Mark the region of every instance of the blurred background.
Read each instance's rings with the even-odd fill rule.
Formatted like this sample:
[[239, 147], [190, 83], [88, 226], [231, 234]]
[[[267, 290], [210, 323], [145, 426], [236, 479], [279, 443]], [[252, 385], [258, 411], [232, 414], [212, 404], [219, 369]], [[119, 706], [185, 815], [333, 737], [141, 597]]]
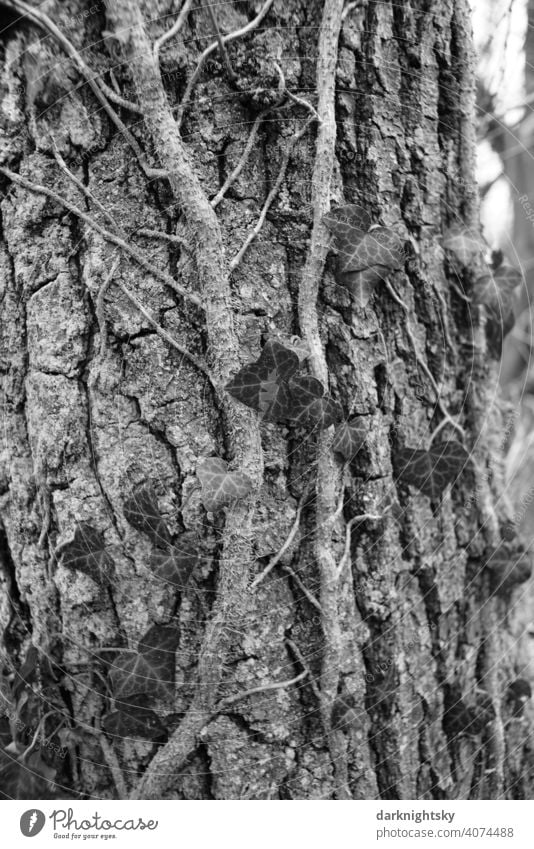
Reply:
[[[522, 272], [523, 282], [514, 302], [515, 322], [504, 341], [498, 379], [502, 398], [506, 408], [506, 425], [503, 440], [506, 453], [507, 492], [514, 504], [514, 520], [530, 549], [534, 541], [534, 360], [533, 356], [534, 294], [534, 0], [475, 0], [472, 4], [474, 37], [478, 53], [477, 81], [478, 133], [478, 177], [480, 192], [483, 233], [491, 251], [502, 252], [506, 261]], [[523, 648], [525, 665], [529, 667], [530, 679], [534, 679], [534, 583], [531, 579], [515, 601], [519, 618], [516, 635]]]

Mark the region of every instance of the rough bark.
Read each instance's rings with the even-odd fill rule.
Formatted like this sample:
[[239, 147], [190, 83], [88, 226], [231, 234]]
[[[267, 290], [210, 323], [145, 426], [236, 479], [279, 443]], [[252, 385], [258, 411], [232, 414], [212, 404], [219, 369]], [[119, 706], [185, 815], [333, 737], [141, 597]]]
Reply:
[[[217, 49], [210, 52], [182, 111], [179, 107], [202, 51], [216, 38], [212, 18], [202, 5], [192, 6], [177, 37], [166, 42], [155, 57], [151, 47], [176, 21], [177, 3], [114, 0], [90, 13], [81, 0], [70, 0], [47, 12], [92, 69], [105, 78], [104, 99], [121, 118], [118, 124], [61, 45], [28, 19], [2, 38], [2, 202], [0, 367], [2, 371], [1, 562], [5, 593], [0, 610], [6, 664], [19, 668], [31, 643], [61, 667], [56, 714], [71, 728], [68, 757], [55, 761], [57, 794], [181, 799], [466, 798], [530, 797], [532, 789], [530, 723], [509, 713], [506, 686], [522, 673], [511, 599], [493, 593], [484, 567], [513, 511], [503, 494], [501, 410], [481, 322], [451, 288], [441, 235], [453, 223], [477, 227], [473, 134], [473, 78], [468, 7], [461, 2], [351, 5], [342, 21], [342, 2], [274, 2], [259, 27], [225, 44], [233, 76]], [[315, 437], [267, 423], [224, 392], [222, 384], [274, 334], [303, 337], [311, 352], [310, 367], [349, 414], [361, 416], [368, 432], [364, 448], [345, 470], [331, 449], [332, 429]], [[180, 625], [175, 696], [158, 706], [169, 733], [167, 743], [102, 740], [97, 721], [107, 710], [100, 647], [133, 647], [151, 625], [172, 623]], [[406, 241], [406, 262], [361, 310], [335, 281], [335, 263], [325, 249], [320, 215], [337, 202], [358, 202]], [[394, 454], [402, 445], [424, 447], [443, 418], [440, 403], [462, 425], [474, 463], [458, 484], [435, 503], [393, 477]], [[147, 566], [152, 546], [124, 517], [124, 504], [136, 487], [150, 484], [170, 532], [201, 531], [203, 561], [180, 595], [160, 583]], [[214, 516], [203, 509], [195, 472], [200, 461], [215, 454], [249, 474], [254, 485], [247, 499]], [[102, 532], [116, 571], [109, 589], [64, 566], [55, 553], [85, 520]], [[493, 710], [476, 734], [459, 733], [444, 714], [460, 698], [470, 708], [490, 700]], [[216, 5], [222, 35], [245, 27], [261, 10], [260, 2]], [[239, 162], [258, 116], [257, 137], [243, 168], [214, 211], [211, 201]], [[352, 698], [351, 719], [341, 730], [331, 724], [336, 697]], [[162, 338], [125, 290], [211, 375]], [[284, 544], [298, 517], [298, 532], [264, 581], [253, 582]], [[271, 196], [264, 224], [237, 263], [236, 257]], [[348, 563], [335, 582], [354, 515], [376, 516], [352, 525]], [[106, 237], [103, 230], [123, 237], [153, 269]], [[300, 102], [281, 96], [279, 68]], [[440, 385], [438, 400], [420, 362]], [[140, 227], [177, 239], [139, 235]], [[114, 100], [111, 67], [123, 103]]]

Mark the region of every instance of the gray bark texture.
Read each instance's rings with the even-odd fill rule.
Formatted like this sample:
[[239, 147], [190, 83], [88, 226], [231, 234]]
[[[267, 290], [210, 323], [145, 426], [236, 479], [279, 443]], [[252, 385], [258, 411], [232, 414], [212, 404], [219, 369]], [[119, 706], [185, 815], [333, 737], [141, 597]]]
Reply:
[[[2, 692], [20, 714], [22, 701], [37, 707], [24, 721], [41, 743], [28, 753], [18, 737], [17, 761], [9, 766], [22, 798], [31, 756], [39, 752], [40, 791], [53, 797], [200, 799], [417, 799], [531, 798], [534, 779], [530, 711], [513, 711], [507, 694], [510, 683], [526, 674], [518, 636], [518, 579], [512, 569], [507, 592], [497, 591], [486, 566], [514, 512], [503, 492], [504, 409], [496, 389], [498, 364], [487, 354], [482, 310], [459, 297], [441, 239], [451, 225], [478, 229], [474, 160], [474, 84], [469, 9], [463, 1], [344, 4], [339, 0], [274, 0], [257, 26], [211, 51], [194, 79], [198, 58], [218, 37], [207, 3], [166, 0], [112, 0], [94, 5], [78, 0], [48, 4], [44, 24], [32, 6], [15, 0], [4, 5], [23, 17], [0, 36], [1, 206], [0, 285], [1, 452], [0, 457]], [[306, 368], [365, 429], [364, 447], [345, 465], [332, 448], [333, 426], [318, 433], [267, 422], [224, 390], [224, 384], [274, 336], [307, 350]], [[162, 740], [108, 733], [110, 648], [133, 649], [151, 626], [179, 626], [174, 690], [152, 707], [166, 729]], [[337, 282], [321, 216], [342, 203], [358, 203], [405, 242], [404, 262], [360, 309]], [[394, 478], [395, 453], [403, 446], [425, 447], [448, 412], [462, 428], [471, 463], [458, 482], [436, 501]], [[173, 539], [186, 531], [199, 535], [201, 559], [185, 589], [178, 593], [149, 569], [152, 543], [125, 518], [124, 504], [139, 487], [150, 487]], [[214, 455], [248, 475], [253, 486], [245, 498], [212, 514], [204, 509], [196, 467]], [[83, 521], [99, 531], [115, 569], [108, 583], [66, 566], [60, 553]], [[257, 0], [213, 5], [222, 38], [254, 21], [264, 5]], [[217, 203], [217, 194], [242, 158], [252, 130], [255, 134], [242, 169]], [[186, 6], [180, 31], [154, 52], [153, 46], [177, 19]], [[20, 671], [31, 645], [39, 651], [30, 675]], [[1, 726], [5, 746], [14, 735], [12, 724]], [[509, 544], [511, 561], [521, 546], [516, 537]], [[443, 435], [460, 439], [449, 422]], [[239, 252], [260, 220], [256, 237]]]

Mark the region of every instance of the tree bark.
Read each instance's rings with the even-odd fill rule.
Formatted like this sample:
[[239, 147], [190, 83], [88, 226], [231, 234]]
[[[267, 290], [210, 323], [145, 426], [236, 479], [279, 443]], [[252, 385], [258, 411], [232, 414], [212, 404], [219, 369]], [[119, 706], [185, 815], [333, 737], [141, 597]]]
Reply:
[[[52, 771], [42, 789], [55, 797], [202, 799], [382, 799], [529, 798], [533, 788], [530, 714], [513, 714], [506, 688], [522, 674], [512, 593], [497, 592], [486, 566], [513, 514], [503, 488], [503, 428], [496, 364], [486, 353], [482, 311], [459, 298], [441, 237], [454, 224], [478, 230], [474, 159], [474, 77], [468, 5], [450, 0], [428, 7], [413, 3], [276, 2], [222, 3], [214, 7], [226, 57], [206, 5], [112, 0], [91, 8], [76, 0], [47, 13], [75, 50], [66, 47], [31, 6], [12, 0], [24, 19], [2, 36], [1, 277], [2, 454], [0, 501], [3, 596], [0, 612], [8, 702], [30, 646], [39, 649], [38, 665], [18, 688], [38, 696], [30, 730], [40, 729], [40, 760]], [[332, 448], [333, 426], [318, 434], [266, 422], [224, 390], [224, 384], [274, 336], [307, 350], [306, 368], [365, 429], [365, 446], [350, 463], [343, 464]], [[174, 692], [157, 704], [165, 740], [108, 733], [110, 648], [133, 650], [150, 627], [179, 626]], [[367, 308], [357, 307], [337, 280], [322, 215], [343, 202], [369, 209], [373, 222], [396, 231], [406, 245], [403, 265], [375, 288]], [[141, 487], [150, 487], [173, 540], [186, 531], [200, 535], [201, 560], [182, 593], [163, 583], [150, 568], [151, 540], [127, 519], [126, 503]], [[471, 462], [459, 482], [433, 501], [394, 475], [395, 458], [401, 447], [425, 448], [448, 414], [443, 433], [457, 440], [460, 425]], [[197, 466], [214, 455], [250, 477], [248, 496], [216, 514], [204, 510]], [[66, 566], [62, 553], [83, 521], [100, 532], [115, 569], [108, 583]], [[181, 15], [180, 31], [154, 52], [152, 48]], [[519, 539], [509, 542], [510, 560], [522, 553]], [[46, 737], [65, 748], [59, 755], [45, 745]], [[215, 43], [196, 74], [198, 57]]]

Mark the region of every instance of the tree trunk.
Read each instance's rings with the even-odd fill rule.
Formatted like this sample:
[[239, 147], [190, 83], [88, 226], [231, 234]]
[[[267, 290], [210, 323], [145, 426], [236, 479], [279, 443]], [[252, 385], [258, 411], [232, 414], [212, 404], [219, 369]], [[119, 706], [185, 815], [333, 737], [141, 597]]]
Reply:
[[[468, 5], [461, 2], [342, 5], [343, 1], [266, 3], [252, 1], [213, 5], [222, 36], [257, 22], [221, 50], [208, 4], [114, 0], [90, 8], [78, 0], [46, 8], [58, 31], [36, 7], [11, 0], [24, 19], [2, 35], [2, 209], [0, 350], [2, 375], [1, 559], [4, 594], [0, 612], [5, 654], [3, 742], [12, 744], [8, 796], [197, 799], [529, 798], [532, 785], [530, 726], [507, 690], [522, 673], [515, 646], [513, 586], [524, 579], [521, 542], [510, 531], [511, 507], [503, 494], [503, 416], [496, 390], [497, 364], [487, 353], [482, 310], [459, 297], [457, 276], [442, 246], [443, 234], [455, 224], [478, 231], [474, 161], [474, 86]], [[320, 430], [267, 421], [222, 388], [273, 337], [301, 352], [301, 371], [317, 378], [364, 434], [363, 446], [347, 464], [333, 448], [334, 425]], [[404, 242], [404, 259], [359, 307], [340, 283], [322, 217], [328, 208], [356, 202]], [[457, 482], [432, 499], [402, 479], [395, 467], [402, 448], [426, 449], [440, 424], [440, 436], [462, 441], [471, 458]], [[180, 628], [172, 688], [157, 675], [142, 700], [122, 674], [144, 634], [156, 634], [156, 652], [168, 625]], [[247, 495], [210, 512], [196, 472], [214, 455], [249, 478]], [[178, 589], [156, 567], [185, 534], [198, 536], [200, 557], [188, 582]], [[486, 563], [505, 535], [509, 581], [504, 589]], [[158, 517], [132, 516], [131, 504], [151, 492], [169, 534]], [[181, 15], [179, 33], [151, 50]], [[195, 74], [200, 54], [213, 42], [213, 49]], [[473, 274], [464, 268], [462, 285], [469, 288]]]

